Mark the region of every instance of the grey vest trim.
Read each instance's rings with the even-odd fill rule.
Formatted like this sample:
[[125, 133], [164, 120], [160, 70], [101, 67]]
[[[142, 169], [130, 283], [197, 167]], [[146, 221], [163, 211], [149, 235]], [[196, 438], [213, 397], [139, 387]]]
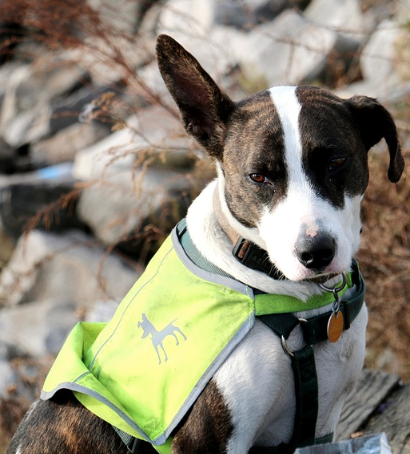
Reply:
[[[127, 415], [114, 405], [107, 399], [103, 396], [98, 393], [87, 388], [74, 382], [66, 382], [61, 384], [50, 392], [41, 391], [40, 399], [44, 400], [48, 400], [52, 398], [58, 391], [63, 390], [68, 390], [79, 393], [88, 395], [103, 403], [117, 414], [140, 434], [142, 439], [149, 440], [149, 438], [141, 428]], [[166, 440], [163, 436], [154, 441], [150, 440], [150, 443], [157, 445], [164, 444]]]
[[[186, 222], [184, 218], [173, 230], [171, 235], [174, 248], [176, 251], [179, 258], [187, 269], [197, 276], [203, 279], [226, 287], [255, 299], [254, 294], [254, 289], [238, 281], [222, 270], [211, 263], [201, 255], [193, 243], [186, 229]], [[184, 247], [180, 244], [183, 243]]]

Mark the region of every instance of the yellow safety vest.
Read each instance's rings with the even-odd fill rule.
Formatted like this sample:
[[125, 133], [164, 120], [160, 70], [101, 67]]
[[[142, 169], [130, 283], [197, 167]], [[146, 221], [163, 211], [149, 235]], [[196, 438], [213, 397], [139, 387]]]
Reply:
[[133, 436], [150, 442], [158, 452], [170, 454], [172, 441], [170, 435], [220, 366], [251, 329], [257, 315], [302, 311], [330, 304], [333, 300], [333, 294], [326, 292], [303, 302], [291, 297], [282, 295], [255, 294], [254, 289], [231, 278], [210, 272], [198, 267], [187, 256], [181, 244], [177, 229], [174, 229], [120, 305], [109, 323], [78, 323], [65, 342], [45, 382], [41, 395], [41, 399], [49, 399], [60, 389], [71, 389], [79, 401], [93, 413], [117, 428]]

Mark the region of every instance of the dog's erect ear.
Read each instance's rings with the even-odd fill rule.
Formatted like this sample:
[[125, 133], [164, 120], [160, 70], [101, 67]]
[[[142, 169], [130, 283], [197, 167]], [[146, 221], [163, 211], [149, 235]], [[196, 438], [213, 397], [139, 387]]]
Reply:
[[404, 160], [402, 155], [395, 124], [393, 119], [388, 111], [376, 100], [372, 98], [364, 96], [355, 96], [346, 101], [353, 115], [360, 130], [364, 144], [367, 150], [384, 138], [387, 144], [390, 155], [390, 163], [388, 171], [388, 177], [391, 182], [398, 182], [404, 169]]
[[227, 95], [223, 94], [209, 75], [200, 65], [197, 60], [172, 38], [166, 35], [159, 35], [156, 48], [158, 64], [162, 76], [168, 89], [179, 107], [185, 129], [206, 149], [211, 156], [221, 159], [224, 140], [226, 135], [227, 121], [234, 108], [234, 104]]

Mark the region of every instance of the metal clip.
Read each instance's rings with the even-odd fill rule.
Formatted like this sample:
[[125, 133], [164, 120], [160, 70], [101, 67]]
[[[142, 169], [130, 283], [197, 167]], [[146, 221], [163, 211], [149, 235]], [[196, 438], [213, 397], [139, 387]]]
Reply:
[[[281, 341], [282, 347], [284, 351], [289, 357], [294, 358], [294, 354], [289, 348], [287, 345], [287, 343], [285, 338], [282, 334], [281, 339]], [[307, 323], [307, 320], [303, 318], [299, 318], [299, 322], [302, 323]]]
[[345, 273], [343, 273], [342, 276], [342, 282], [339, 286], [332, 288], [328, 287], [321, 283], [319, 283], [320, 288], [328, 292], [329, 292], [333, 293], [335, 300], [332, 307], [332, 311], [334, 314], [338, 314], [339, 310], [340, 310], [341, 300], [339, 293], [344, 289], [347, 284], [347, 278]]

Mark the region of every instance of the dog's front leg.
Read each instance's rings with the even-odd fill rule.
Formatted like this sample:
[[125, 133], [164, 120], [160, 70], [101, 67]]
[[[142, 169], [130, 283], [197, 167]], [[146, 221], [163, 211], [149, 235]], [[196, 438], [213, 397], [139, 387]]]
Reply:
[[233, 430], [231, 415], [225, 403], [222, 395], [218, 389], [215, 381], [211, 380], [198, 399], [181, 427], [175, 435], [172, 446], [172, 454], [185, 454], [189, 453], [204, 454], [226, 454], [228, 442], [232, 434]]
[[247, 454], [251, 446], [274, 446], [284, 442], [288, 442], [292, 434], [295, 408], [295, 402], [293, 376], [289, 358], [284, 353], [278, 337], [268, 328], [257, 320], [255, 326], [241, 344], [237, 346], [212, 379], [197, 400], [181, 428], [174, 437], [172, 454], [185, 454], [189, 453], [208, 454]]

